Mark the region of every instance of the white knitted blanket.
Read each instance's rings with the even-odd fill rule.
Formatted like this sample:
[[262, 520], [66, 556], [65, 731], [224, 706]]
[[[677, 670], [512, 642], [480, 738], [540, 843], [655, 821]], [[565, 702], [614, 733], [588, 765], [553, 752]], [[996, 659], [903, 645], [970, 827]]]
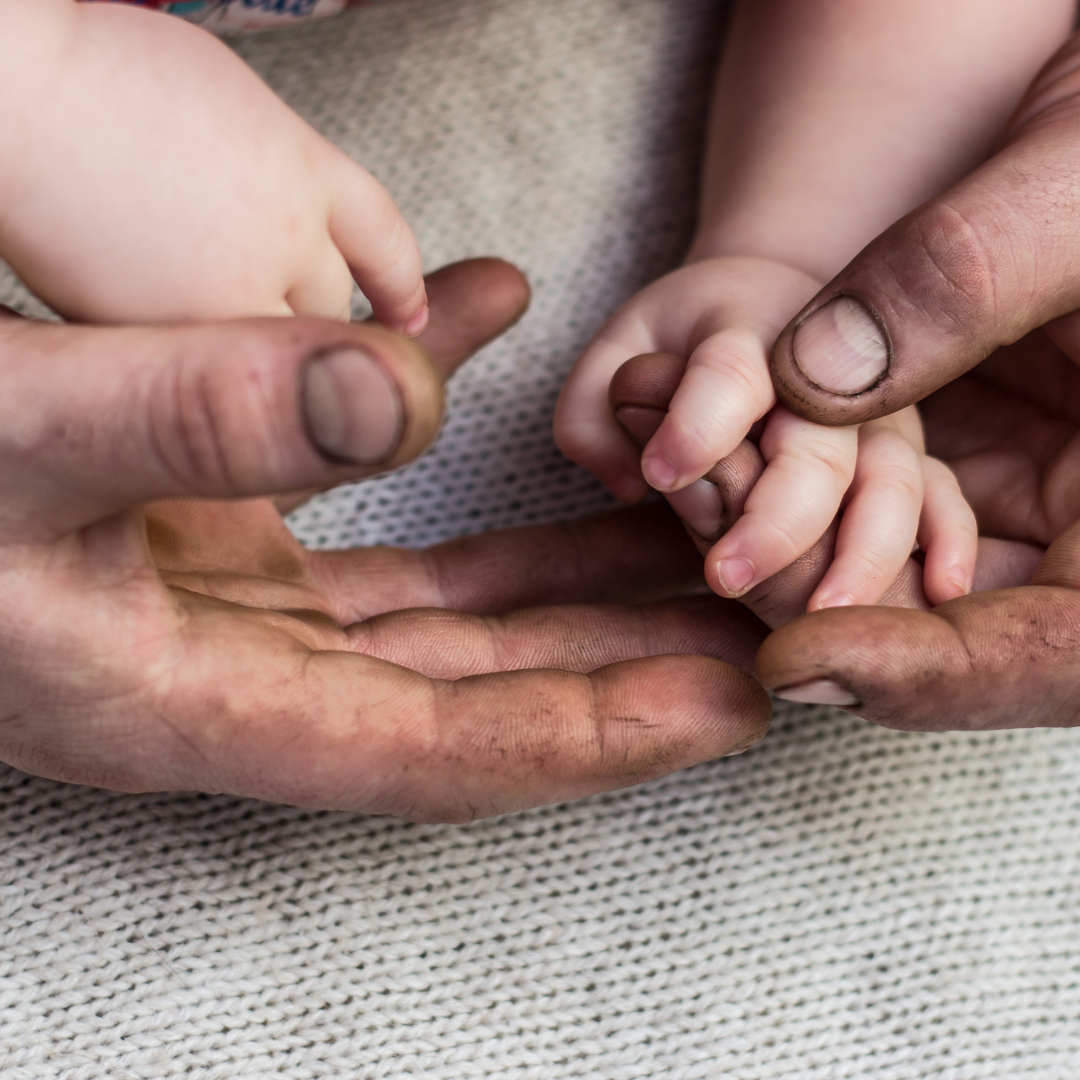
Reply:
[[[1080, 736], [1068, 730], [919, 736], [884, 731], [834, 710], [784, 707], [759, 748], [636, 789], [463, 827], [433, 827], [194, 795], [121, 796], [0, 772], [0, 1075], [6, 1080], [274, 1079], [737, 1080], [1076, 1080], [1080, 1075]], [[379, 541], [423, 544], [468, 530], [583, 513], [606, 501], [595, 483], [560, 459], [548, 433], [554, 395], [575, 352], [614, 304], [676, 261], [689, 232], [703, 103], [719, 25], [715, 0], [402, 0], [288, 34], [246, 39], [238, 47], [292, 104], [384, 179], [416, 226], [429, 265], [490, 251], [517, 260], [530, 274], [537, 298], [530, 316], [454, 378], [446, 433], [425, 460], [392, 478], [328, 494], [294, 519], [299, 536], [316, 545]], [[15, 285], [3, 282], [0, 300], [25, 304]]]

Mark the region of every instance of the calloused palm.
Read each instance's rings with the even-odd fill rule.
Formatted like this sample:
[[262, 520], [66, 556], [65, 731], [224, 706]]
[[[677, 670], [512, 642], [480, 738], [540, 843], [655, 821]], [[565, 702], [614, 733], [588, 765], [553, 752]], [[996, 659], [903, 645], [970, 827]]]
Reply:
[[[0, 668], [0, 759], [41, 775], [124, 790], [186, 788], [429, 819], [465, 819], [620, 786], [742, 748], [763, 734], [770, 714], [764, 691], [733, 662], [748, 666], [763, 629], [736, 605], [705, 597], [657, 600], [687, 590], [697, 579], [694, 554], [674, 520], [656, 508], [458, 540], [420, 553], [386, 548], [312, 554], [294, 542], [269, 495], [327, 487], [401, 465], [431, 442], [441, 415], [441, 381], [470, 352], [521, 315], [528, 291], [518, 271], [495, 260], [474, 260], [429, 278], [432, 319], [420, 348], [375, 326], [268, 319], [206, 327], [98, 329], [48, 326], [6, 315], [0, 323]], [[312, 360], [343, 350], [359, 351], [393, 379], [401, 401], [400, 439], [385, 460], [365, 468], [320, 453], [304, 415], [304, 374]]]

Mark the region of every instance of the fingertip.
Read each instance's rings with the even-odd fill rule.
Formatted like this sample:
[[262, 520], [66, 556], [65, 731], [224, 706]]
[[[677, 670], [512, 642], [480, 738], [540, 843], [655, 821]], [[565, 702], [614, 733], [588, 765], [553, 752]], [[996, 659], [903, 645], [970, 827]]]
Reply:
[[969, 594], [971, 590], [970, 584], [960, 580], [950, 578], [946, 582], [946, 586], [951, 594], [947, 599], [955, 599]]
[[728, 557], [714, 560], [712, 571], [708, 576], [710, 587], [720, 595], [733, 599], [739, 598], [751, 589], [756, 582], [757, 570], [750, 560], [739, 557]]
[[935, 605], [968, 595], [973, 590], [979, 543], [977, 520], [961, 489], [954, 473], [941, 461], [929, 457], [924, 459], [925, 494], [919, 529], [918, 540], [924, 552], [923, 587], [928, 600]]
[[669, 492], [678, 490], [680, 477], [676, 466], [666, 458], [658, 454], [652, 454], [642, 457], [641, 468], [645, 481], [654, 489], [661, 492]]
[[833, 608], [856, 606], [856, 601], [852, 596], [845, 594], [831, 594], [820, 596], [815, 595], [811, 596], [806, 609], [808, 613]]
[[400, 444], [404, 428], [404, 409], [397, 384], [373, 355], [355, 348], [334, 350], [313, 359], [303, 372], [301, 397], [307, 433], [320, 452], [333, 462], [363, 465], [375, 465], [389, 458]]
[[426, 291], [422, 283], [411, 295], [394, 297], [378, 296], [362, 282], [358, 280], [361, 290], [371, 304], [372, 316], [368, 321], [373, 321], [383, 328], [411, 338], [418, 337], [428, 326], [431, 314]]
[[950, 576], [948, 580], [959, 590], [959, 595], [967, 595], [971, 593], [973, 589], [974, 579], [974, 560], [972, 560], [972, 565], [965, 567], [961, 573], [956, 575]]
[[622, 427], [617, 424], [596, 423], [591, 417], [584, 423], [580, 415], [575, 416], [566, 404], [566, 387], [556, 409], [553, 431], [556, 446], [566, 458], [591, 473], [623, 503], [638, 503], [652, 491], [641, 473], [639, 451]]
[[937, 579], [929, 574], [924, 574], [924, 590], [928, 599], [932, 604], [937, 605], [966, 596], [972, 591], [973, 573], [968, 573], [965, 567], [953, 567], [942, 579]]
[[411, 338], [419, 336], [427, 327], [430, 317], [430, 309], [426, 297], [421, 308], [406, 324], [401, 331], [407, 336]]
[[956, 590], [958, 596], [968, 595], [973, 589], [978, 547], [977, 533], [972, 539], [969, 549], [965, 551], [963, 557], [955, 561], [951, 568], [944, 574], [946, 583], [952, 588]]

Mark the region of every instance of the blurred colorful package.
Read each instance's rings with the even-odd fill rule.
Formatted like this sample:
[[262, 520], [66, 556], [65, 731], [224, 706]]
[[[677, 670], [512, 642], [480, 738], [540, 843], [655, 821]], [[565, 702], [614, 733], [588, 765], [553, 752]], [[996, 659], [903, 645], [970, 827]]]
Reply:
[[261, 29], [285, 26], [306, 20], [334, 15], [348, 8], [380, 0], [83, 0], [83, 2], [120, 2], [150, 8], [182, 17], [215, 32]]

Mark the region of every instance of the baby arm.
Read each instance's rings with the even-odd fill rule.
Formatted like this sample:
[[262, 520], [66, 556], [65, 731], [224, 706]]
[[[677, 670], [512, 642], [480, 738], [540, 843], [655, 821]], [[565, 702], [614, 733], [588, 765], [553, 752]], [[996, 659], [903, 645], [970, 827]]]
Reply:
[[[564, 389], [556, 415], [556, 438], [566, 454], [593, 471], [624, 499], [640, 498], [650, 485], [669, 494], [684, 489], [731, 452], [761, 418], [760, 446], [768, 466], [747, 501], [745, 514], [709, 553], [705, 572], [716, 591], [738, 596], [807, 551], [844, 507], [834, 564], [811, 599], [809, 607], [876, 602], [905, 561], [917, 536], [926, 554], [925, 590], [936, 603], [968, 591], [974, 560], [974, 520], [948, 470], [923, 456], [918, 417], [909, 412], [857, 429], [827, 429], [801, 421], [775, 404], [766, 362], [777, 332], [874, 235], [981, 160], [1037, 67], [1070, 32], [1073, 0], [779, 0], [744, 0], [734, 12], [719, 73], [709, 135], [699, 225], [686, 266], [648, 287], [616, 313], [579, 360]], [[629, 356], [666, 351], [690, 358], [666, 418], [641, 455], [610, 413], [606, 390], [615, 371]]]
[[38, 295], [69, 319], [99, 322], [156, 322], [292, 314], [347, 319], [353, 280], [363, 289], [381, 323], [414, 334], [426, 322], [426, 302], [416, 241], [384, 187], [287, 108], [230, 49], [206, 32], [171, 16], [121, 4], [83, 4], [70, 0], [0, 0], [6, 61], [0, 70], [0, 90], [6, 100], [24, 103], [0, 134], [0, 254]]

